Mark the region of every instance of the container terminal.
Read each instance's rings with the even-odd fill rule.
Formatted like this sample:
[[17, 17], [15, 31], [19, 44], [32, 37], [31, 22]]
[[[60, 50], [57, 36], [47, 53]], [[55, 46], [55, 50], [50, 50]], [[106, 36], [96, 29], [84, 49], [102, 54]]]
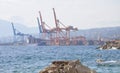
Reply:
[[55, 46], [53, 45], [58, 46], [56, 45], [61, 46], [77, 45], [96, 45], [94, 44], [99, 45], [104, 44], [104, 41], [100, 40], [101, 39], [97, 40], [87, 40], [85, 36], [77, 35], [71, 35], [71, 31], [72, 33], [74, 30], [74, 34], [77, 30], [78, 32], [78, 28], [76, 28], [72, 26], [67, 26], [64, 24], [57, 18], [56, 13], [54, 8], [53, 7], [53, 11], [54, 19], [55, 27], [53, 28], [51, 27], [43, 21], [42, 15], [40, 11], [39, 12], [39, 17], [37, 17], [37, 21], [39, 30], [39, 35], [40, 33], [39, 37], [36, 37], [30, 34], [25, 34], [16, 29], [13, 22], [11, 23], [13, 31], [14, 37], [12, 38], [14, 38], [12, 43], [6, 43], [0, 44], [1, 45], [36, 45], [40, 46], [40, 45]]

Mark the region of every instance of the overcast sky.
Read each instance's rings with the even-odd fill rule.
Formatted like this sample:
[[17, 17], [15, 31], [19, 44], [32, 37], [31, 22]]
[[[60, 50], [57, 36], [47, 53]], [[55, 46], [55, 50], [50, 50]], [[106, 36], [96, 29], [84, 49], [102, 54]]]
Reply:
[[42, 14], [43, 18], [43, 19], [46, 23], [47, 24], [51, 26], [55, 26], [54, 21], [52, 8], [55, 8], [57, 16], [57, 17], [60, 21], [66, 25], [72, 25], [79, 28], [80, 29], [96, 28], [101, 27], [105, 27], [120, 26], [120, 0], [0, 0], [0, 19], [5, 20], [11, 21], [23, 24], [30, 27], [37, 26], [37, 24], [36, 17], [39, 16], [38, 11], [40, 10]]

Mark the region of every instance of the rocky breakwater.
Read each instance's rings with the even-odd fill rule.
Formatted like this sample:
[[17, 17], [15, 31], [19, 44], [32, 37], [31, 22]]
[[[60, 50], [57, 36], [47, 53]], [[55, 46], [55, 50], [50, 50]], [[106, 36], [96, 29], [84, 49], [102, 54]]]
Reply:
[[115, 40], [113, 41], [108, 41], [105, 43], [106, 44], [98, 48], [101, 49], [120, 49], [120, 40]]
[[96, 71], [92, 70], [89, 68], [83, 65], [78, 61], [80, 60], [75, 60], [77, 61], [53, 61], [51, 65], [44, 69], [39, 72], [40, 73], [96, 73]]

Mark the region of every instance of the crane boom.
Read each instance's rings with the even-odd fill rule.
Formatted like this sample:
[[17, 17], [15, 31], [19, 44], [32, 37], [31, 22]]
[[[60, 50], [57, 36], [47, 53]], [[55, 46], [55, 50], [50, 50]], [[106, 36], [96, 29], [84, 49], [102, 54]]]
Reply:
[[55, 20], [56, 28], [58, 28], [59, 27], [57, 21], [55, 10], [53, 7], [54, 18]]
[[40, 19], [42, 25], [42, 23], [43, 22], [41, 12], [39, 10]]
[[40, 24], [39, 18], [37, 16], [38, 25], [39, 29], [39, 33], [42, 33], [42, 28]]
[[44, 24], [46, 23], [43, 22], [41, 12], [39, 10], [40, 20], [43, 32], [44, 33], [46, 33], [45, 25]]
[[12, 26], [14, 37], [16, 34], [16, 29], [14, 27], [13, 21], [12, 24], [11, 22]]

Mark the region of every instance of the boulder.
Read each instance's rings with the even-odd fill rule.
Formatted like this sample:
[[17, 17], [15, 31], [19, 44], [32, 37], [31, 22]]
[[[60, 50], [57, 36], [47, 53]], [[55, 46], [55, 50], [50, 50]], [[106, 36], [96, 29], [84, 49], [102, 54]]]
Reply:
[[104, 45], [99, 47], [99, 49], [120, 49], [120, 40], [115, 40], [113, 41], [107, 41]]
[[44, 69], [39, 72], [40, 73], [96, 73], [96, 71], [92, 70], [86, 66], [82, 65], [79, 61], [80, 60], [76, 60], [74, 61], [53, 61], [51, 65]]

